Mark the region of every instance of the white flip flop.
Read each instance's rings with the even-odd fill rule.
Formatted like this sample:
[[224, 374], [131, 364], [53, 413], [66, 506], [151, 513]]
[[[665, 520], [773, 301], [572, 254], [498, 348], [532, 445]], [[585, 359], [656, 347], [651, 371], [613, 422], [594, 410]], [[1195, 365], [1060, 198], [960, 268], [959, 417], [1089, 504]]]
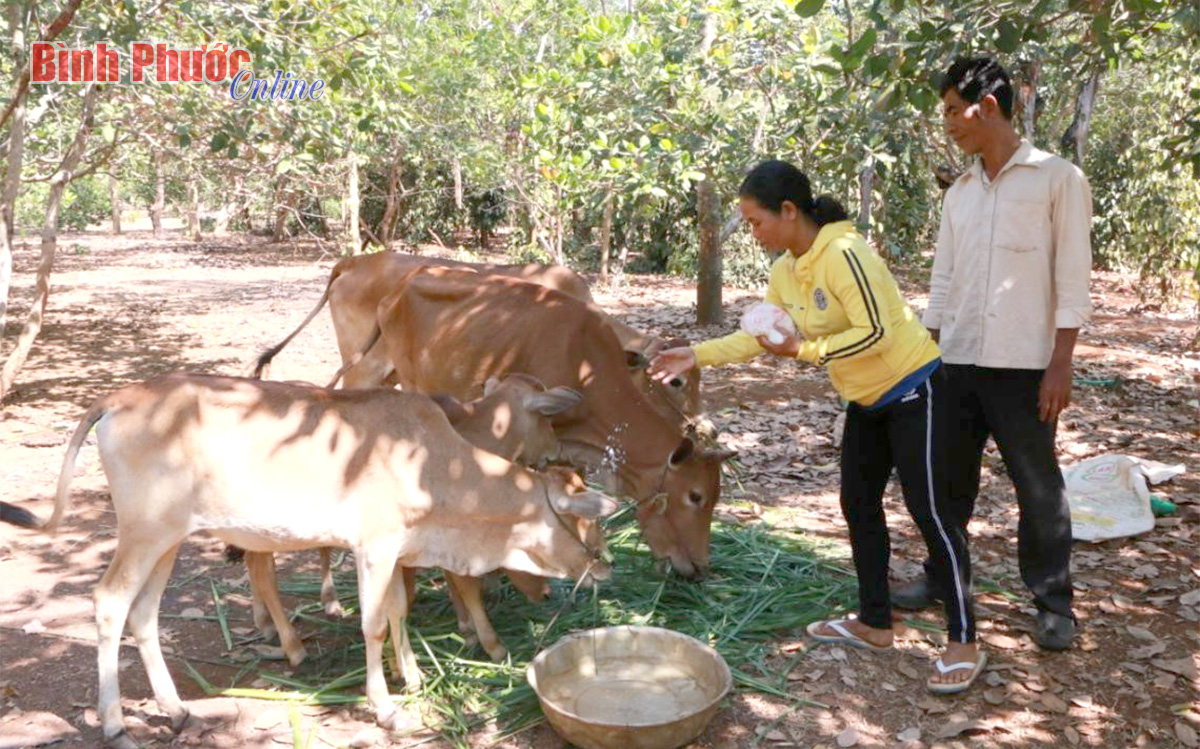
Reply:
[[934, 665], [939, 674], [945, 675], [951, 672], [970, 669], [971, 673], [968, 679], [962, 682], [954, 683], [943, 683], [927, 680], [927, 687], [931, 693], [942, 695], [955, 694], [967, 691], [987, 665], [987, 657], [986, 652], [979, 650], [975, 662], [965, 661], [946, 666], [940, 657], [935, 661]]
[[[891, 650], [891, 645], [879, 646], [869, 642], [858, 636], [844, 626], [850, 620], [844, 619], [821, 621], [811, 623], [805, 628], [808, 635], [818, 642], [842, 644], [853, 647], [877, 651]], [[822, 635], [815, 631], [824, 625], [838, 633], [838, 635]]]

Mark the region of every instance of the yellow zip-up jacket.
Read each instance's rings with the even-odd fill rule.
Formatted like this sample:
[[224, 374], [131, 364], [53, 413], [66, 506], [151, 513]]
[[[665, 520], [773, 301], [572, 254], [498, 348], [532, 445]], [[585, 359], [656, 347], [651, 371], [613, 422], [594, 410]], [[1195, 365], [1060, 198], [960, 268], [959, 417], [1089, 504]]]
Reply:
[[[810, 250], [797, 259], [786, 251], [772, 266], [765, 300], [788, 311], [803, 339], [796, 358], [827, 367], [834, 387], [845, 400], [869, 406], [914, 371], [941, 356], [937, 345], [904, 299], [883, 260], [865, 242], [848, 220], [823, 225]], [[765, 352], [754, 337], [740, 330], [729, 335], [692, 346], [700, 367], [745, 361]]]

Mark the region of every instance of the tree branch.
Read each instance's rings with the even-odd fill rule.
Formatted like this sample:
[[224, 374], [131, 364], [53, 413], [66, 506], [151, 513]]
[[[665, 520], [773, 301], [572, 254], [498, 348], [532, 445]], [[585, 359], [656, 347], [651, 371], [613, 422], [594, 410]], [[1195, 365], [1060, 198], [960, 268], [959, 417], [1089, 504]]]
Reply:
[[[52, 22], [40, 41], [47, 42], [53, 41], [71, 22], [82, 0], [68, 0], [67, 4], [57, 18]], [[30, 79], [30, 61], [27, 61], [19, 76], [16, 90], [0, 118], [0, 129], [5, 124], [18, 104], [26, 96]]]

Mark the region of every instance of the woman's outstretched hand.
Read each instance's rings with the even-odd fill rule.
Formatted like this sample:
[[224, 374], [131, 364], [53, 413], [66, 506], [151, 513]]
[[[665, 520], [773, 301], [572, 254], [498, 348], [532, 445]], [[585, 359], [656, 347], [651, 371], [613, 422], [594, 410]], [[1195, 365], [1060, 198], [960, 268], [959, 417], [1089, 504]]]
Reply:
[[771, 343], [766, 336], [758, 336], [756, 340], [762, 348], [778, 356], [793, 358], [797, 356], [802, 339], [792, 334], [778, 344]]
[[651, 362], [648, 370], [651, 378], [656, 381], [664, 384], [694, 368], [697, 364], [694, 352], [690, 347], [684, 346], [664, 350], [658, 353]]

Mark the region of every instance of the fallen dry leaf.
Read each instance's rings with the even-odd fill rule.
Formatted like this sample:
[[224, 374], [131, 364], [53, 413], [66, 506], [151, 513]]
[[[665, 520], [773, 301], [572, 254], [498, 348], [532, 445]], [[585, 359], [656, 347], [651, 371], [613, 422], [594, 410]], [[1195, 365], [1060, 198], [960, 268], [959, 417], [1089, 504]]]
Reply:
[[983, 696], [985, 701], [992, 705], [999, 705], [1006, 701], [1008, 694], [1007, 688], [997, 687], [984, 691]]
[[920, 729], [916, 727], [912, 727], [902, 731], [897, 734], [897, 740], [903, 742], [916, 741], [920, 739], [921, 735]]
[[182, 618], [201, 618], [205, 615], [202, 609], [194, 607], [189, 607], [180, 612], [179, 616]]
[[1081, 737], [1078, 731], [1069, 726], [1064, 729], [1064, 736], [1071, 745], [1075, 746], [1079, 745], [1081, 741]]
[[1200, 604], [1200, 587], [1188, 593], [1183, 594], [1179, 596], [1179, 602], [1184, 605], [1193, 606]]
[[1020, 643], [1017, 639], [1007, 635], [996, 633], [989, 633], [981, 635], [979, 639], [992, 646], [997, 648], [1009, 650], [1020, 648]]
[[46, 627], [37, 619], [33, 619], [25, 624], [22, 628], [22, 632], [26, 634], [38, 634], [46, 632]]
[[1060, 698], [1052, 694], [1045, 694], [1041, 696], [1041, 702], [1044, 707], [1052, 712], [1060, 714], [1066, 714], [1068, 710], [1068, 704]]
[[957, 720], [948, 723], [933, 734], [937, 738], [952, 738], [967, 733], [978, 731], [980, 732], [990, 730], [990, 727], [982, 721], [978, 720]]
[[1157, 636], [1149, 630], [1139, 626], [1131, 625], [1126, 628], [1129, 634], [1139, 639], [1154, 642], [1158, 640]]
[[1188, 658], [1181, 658], [1172, 660], [1164, 659], [1155, 659], [1151, 661], [1152, 665], [1165, 671], [1176, 674], [1193, 681], [1197, 680], [1197, 673], [1196, 666], [1192, 659]]
[[843, 748], [856, 746], [859, 742], [859, 733], [852, 727], [848, 727], [837, 736], [836, 741], [839, 747]]
[[927, 697], [915, 705], [930, 715], [934, 715], [949, 712], [950, 706], [944, 701], [935, 700], [931, 697]]
[[1177, 720], [1174, 725], [1174, 729], [1177, 739], [1186, 746], [1194, 749], [1200, 745], [1200, 739], [1198, 739], [1197, 733], [1189, 724], [1182, 720]]

